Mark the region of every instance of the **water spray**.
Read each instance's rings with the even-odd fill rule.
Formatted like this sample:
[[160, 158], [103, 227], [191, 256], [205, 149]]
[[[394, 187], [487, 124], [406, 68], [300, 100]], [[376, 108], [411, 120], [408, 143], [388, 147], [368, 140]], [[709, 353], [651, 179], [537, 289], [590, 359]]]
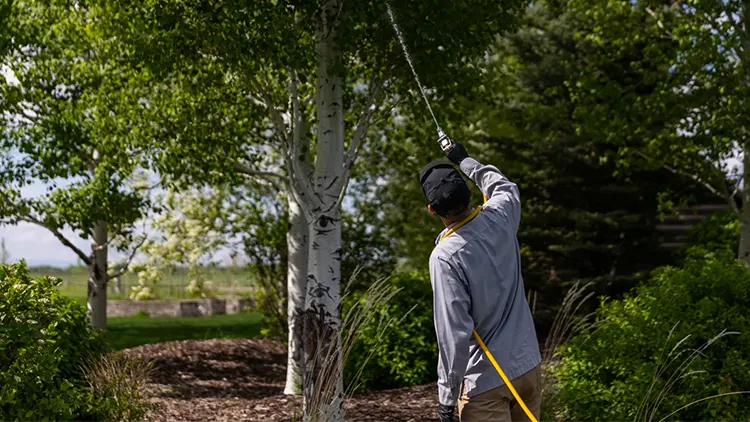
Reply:
[[448, 135], [444, 133], [438, 122], [425, 92], [424, 88], [414, 67], [411, 57], [409, 53], [402, 33], [397, 23], [393, 12], [389, 3], [386, 1], [387, 10], [403, 51], [419, 88], [420, 92], [437, 127], [438, 143], [442, 150], [446, 153], [452, 149], [455, 144], [453, 140]]

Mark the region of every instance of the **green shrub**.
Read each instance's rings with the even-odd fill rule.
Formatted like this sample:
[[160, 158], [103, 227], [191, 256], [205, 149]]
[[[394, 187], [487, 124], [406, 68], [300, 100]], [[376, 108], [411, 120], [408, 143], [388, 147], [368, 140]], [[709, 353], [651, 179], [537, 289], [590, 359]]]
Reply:
[[[362, 375], [358, 382], [358, 391], [370, 391], [422, 384], [436, 380], [437, 350], [432, 311], [432, 291], [428, 271], [420, 272], [395, 272], [390, 279], [392, 287], [401, 289], [388, 303], [380, 306], [360, 330], [361, 334], [346, 363], [345, 382], [348, 386], [357, 371], [362, 368]], [[345, 298], [345, 309], [361, 297], [356, 292]], [[394, 322], [381, 337], [382, 321], [394, 320]], [[371, 357], [367, 359], [368, 351], [374, 351]]]
[[139, 310], [135, 315], [136, 317], [143, 318], [149, 318], [150, 316], [148, 312], [144, 310]]
[[686, 241], [686, 246], [681, 252], [683, 258], [688, 255], [693, 247], [700, 247], [711, 251], [721, 250], [736, 254], [739, 246], [740, 229], [739, 220], [733, 212], [729, 211], [712, 213], [704, 220], [694, 226], [688, 234]]
[[[57, 288], [63, 280], [49, 277], [31, 278], [25, 263], [0, 266], [0, 420], [36, 421], [41, 420], [120, 420], [122, 415], [138, 418], [142, 417], [144, 408], [139, 396], [131, 394], [144, 377], [131, 379], [137, 366], [122, 364], [119, 373], [114, 366], [121, 361], [106, 358], [104, 338], [90, 327], [85, 306], [74, 299], [63, 296]], [[109, 375], [124, 375], [106, 379], [101, 376], [93, 379], [85, 369], [92, 362], [111, 362]], [[92, 385], [92, 379], [98, 380]]]
[[[657, 270], [651, 280], [636, 289], [635, 294], [618, 301], [603, 302], [597, 314], [595, 328], [577, 336], [570, 345], [561, 348], [561, 360], [551, 371], [556, 383], [557, 416], [566, 420], [658, 420], [692, 402], [711, 396], [736, 391], [750, 390], [750, 279], [750, 273], [727, 251], [711, 253], [703, 249], [692, 248], [682, 268], [667, 267]], [[742, 395], [731, 395], [700, 402], [679, 411], [669, 419], [692, 420], [750, 420], [750, 399]], [[731, 332], [718, 337], [725, 329]]]
[[61, 295], [57, 288], [61, 280], [48, 277], [30, 279], [25, 263], [0, 267], [0, 420], [71, 420], [85, 406], [86, 396], [81, 383], [83, 377], [81, 365], [92, 356], [103, 351], [103, 339], [90, 329], [85, 308], [73, 299]]

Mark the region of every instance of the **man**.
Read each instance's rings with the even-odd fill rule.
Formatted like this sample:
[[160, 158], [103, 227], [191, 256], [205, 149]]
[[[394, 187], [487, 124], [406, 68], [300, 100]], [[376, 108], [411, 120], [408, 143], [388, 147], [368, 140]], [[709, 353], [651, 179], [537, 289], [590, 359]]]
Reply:
[[470, 208], [471, 191], [457, 170], [447, 161], [433, 161], [420, 172], [420, 180], [430, 211], [440, 217], [446, 227], [438, 238], [429, 263], [434, 299], [434, 317], [439, 349], [438, 376], [439, 414], [441, 422], [453, 421], [456, 405], [461, 422], [498, 421], [525, 421], [529, 419], [473, 336], [475, 330], [508, 378], [522, 400], [538, 420], [540, 409], [540, 367], [541, 357], [533, 320], [525, 295], [521, 272], [519, 247], [516, 235], [520, 218], [520, 198], [518, 188], [493, 166], [483, 165], [471, 158], [461, 144], [456, 143], [447, 153], [448, 158], [476, 183], [486, 198], [481, 210]]

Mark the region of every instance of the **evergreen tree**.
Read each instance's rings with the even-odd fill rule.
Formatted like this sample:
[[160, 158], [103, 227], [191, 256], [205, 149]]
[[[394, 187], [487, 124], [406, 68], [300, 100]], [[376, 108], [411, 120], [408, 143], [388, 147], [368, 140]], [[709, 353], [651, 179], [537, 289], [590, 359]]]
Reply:
[[[518, 30], [498, 40], [490, 55], [483, 97], [448, 99], [440, 111], [463, 128], [452, 128], [451, 135], [467, 144], [470, 153], [486, 163], [494, 164], [520, 187], [523, 211], [519, 235], [526, 288], [537, 292], [536, 316], [541, 332], [550, 323], [557, 305], [569, 285], [579, 280], [593, 282], [596, 293], [619, 297], [651, 270], [672, 260], [672, 251], [660, 247], [661, 235], [657, 229], [666, 192], [679, 193], [681, 198], [702, 194], [695, 182], [659, 168], [628, 171], [618, 166], [616, 138], [634, 147], [648, 143], [651, 134], [662, 129], [656, 122], [639, 126], [639, 133], [620, 133], [588, 123], [588, 116], [581, 114], [569, 84], [588, 74], [590, 90], [608, 90], [613, 94], [598, 105], [614, 119], [646, 122], [639, 110], [623, 105], [646, 102], [662, 82], [670, 77], [667, 63], [674, 47], [669, 41], [649, 41], [648, 48], [662, 51], [657, 55], [648, 52], [646, 45], [623, 48], [612, 62], [598, 46], [577, 37], [583, 23], [563, 8], [550, 8], [538, 4], [530, 8]], [[434, 141], [429, 141], [432, 128], [419, 126], [415, 117], [407, 116], [407, 122], [381, 152], [390, 158], [384, 162], [394, 164], [377, 196], [383, 210], [382, 229], [389, 231], [411, 267], [425, 267], [441, 223], [428, 213], [415, 176], [421, 166], [440, 155]], [[638, 64], [638, 72], [631, 69], [633, 62]], [[475, 204], [482, 197], [475, 191]]]

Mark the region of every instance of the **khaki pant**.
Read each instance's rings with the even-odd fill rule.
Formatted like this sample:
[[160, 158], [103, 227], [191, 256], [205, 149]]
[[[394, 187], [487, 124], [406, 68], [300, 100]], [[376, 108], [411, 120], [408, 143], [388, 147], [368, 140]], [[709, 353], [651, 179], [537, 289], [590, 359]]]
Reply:
[[[458, 405], [459, 418], [461, 422], [503, 422], [530, 421], [525, 413], [510, 391], [507, 384], [470, 398], [462, 392]], [[511, 381], [513, 386], [518, 394], [532, 413], [538, 420], [540, 416], [541, 396], [541, 370], [538, 366], [533, 369]]]

